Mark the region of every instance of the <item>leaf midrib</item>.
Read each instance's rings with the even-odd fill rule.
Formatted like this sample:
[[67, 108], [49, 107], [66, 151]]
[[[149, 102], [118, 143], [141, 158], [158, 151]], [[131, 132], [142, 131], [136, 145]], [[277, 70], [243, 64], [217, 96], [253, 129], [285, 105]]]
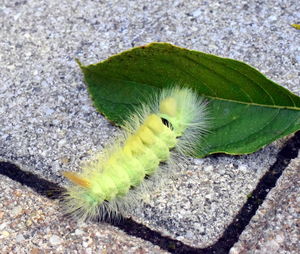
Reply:
[[[254, 132], [240, 140], [228, 143], [226, 144], [229, 145], [233, 145], [237, 144], [242, 141], [249, 139], [249, 137], [254, 136], [256, 136], [258, 133], [267, 128], [267, 126], [271, 124], [274, 119], [278, 116], [279, 112], [278, 111], [274, 117], [273, 117], [272, 121], [267, 122], [264, 126], [255, 132]], [[279, 137], [283, 135], [287, 129], [289, 129], [294, 123], [295, 122], [291, 122], [287, 127], [278, 134], [277, 134], [275, 139], [274, 140]], [[221, 153], [233, 154], [235, 153], [229, 153], [225, 151], [218, 151]], [[219, 147], [217, 146], [212, 146], [213, 149], [217, 149]]]
[[[257, 106], [270, 108], [281, 109], [285, 109], [296, 110], [300, 111], [300, 108], [296, 107], [288, 106], [275, 105], [261, 104], [251, 102], [247, 102], [232, 100], [218, 97], [206, 95], [199, 94], [202, 96], [209, 99], [222, 101], [229, 102], [237, 103], [245, 105]], [[137, 84], [147, 86], [151, 86], [151, 85], [138, 82], [130, 80], [114, 78], [110, 78], [108, 79], [115, 80], [126, 82], [133, 82]], [[106, 98], [101, 97], [101, 98], [107, 100], [105, 101], [110, 101], [114, 103], [118, 103], [131, 105], [133, 103], [126, 103], [116, 102], [109, 100]], [[161, 89], [160, 87], [153, 86], [151, 87], [155, 87]], [[88, 66], [84, 66], [85, 69]], [[93, 71], [88, 70], [91, 72]]]

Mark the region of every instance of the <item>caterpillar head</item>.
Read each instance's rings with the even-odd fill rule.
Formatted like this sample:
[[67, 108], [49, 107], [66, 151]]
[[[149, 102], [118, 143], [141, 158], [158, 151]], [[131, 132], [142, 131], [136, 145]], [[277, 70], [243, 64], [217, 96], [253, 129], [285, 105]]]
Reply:
[[206, 103], [203, 98], [198, 96], [192, 89], [188, 88], [180, 88], [176, 87], [165, 90], [160, 96], [158, 110], [158, 115], [163, 119], [167, 120], [167, 125], [172, 131], [178, 139], [176, 147], [178, 152], [184, 154], [194, 155], [194, 152], [197, 146], [193, 145], [200, 141], [207, 128], [208, 123], [207, 118]]
[[182, 119], [179, 116], [180, 112], [178, 109], [178, 102], [175, 97], [169, 96], [164, 99], [160, 102], [159, 109], [160, 117], [167, 120], [169, 124], [168, 128], [169, 127], [172, 128], [175, 133], [177, 137], [182, 135], [186, 127], [180, 120]]

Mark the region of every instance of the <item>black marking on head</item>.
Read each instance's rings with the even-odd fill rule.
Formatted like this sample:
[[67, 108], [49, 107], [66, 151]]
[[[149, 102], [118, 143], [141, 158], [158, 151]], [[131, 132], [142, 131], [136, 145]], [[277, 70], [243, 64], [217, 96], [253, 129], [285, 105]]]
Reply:
[[173, 130], [173, 126], [172, 125], [167, 119], [163, 118], [161, 118], [162, 121], [164, 125], [171, 129], [172, 130]]

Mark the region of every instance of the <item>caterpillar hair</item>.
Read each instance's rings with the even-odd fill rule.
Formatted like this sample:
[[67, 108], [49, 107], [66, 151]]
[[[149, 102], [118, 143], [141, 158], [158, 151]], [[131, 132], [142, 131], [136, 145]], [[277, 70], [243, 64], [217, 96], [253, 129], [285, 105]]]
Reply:
[[80, 221], [96, 218], [102, 220], [115, 218], [119, 214], [127, 214], [138, 199], [141, 192], [147, 188], [147, 184], [155, 179], [161, 178], [165, 171], [172, 169], [172, 163], [179, 155], [186, 154], [193, 155], [196, 146], [200, 141], [207, 128], [207, 119], [206, 102], [189, 88], [173, 87], [175, 88], [163, 89], [159, 95], [155, 96], [134, 113], [125, 123], [119, 139], [99, 154], [83, 167], [81, 173], [66, 172], [62, 173], [74, 184], [68, 187], [63, 199], [65, 213], [70, 214]]

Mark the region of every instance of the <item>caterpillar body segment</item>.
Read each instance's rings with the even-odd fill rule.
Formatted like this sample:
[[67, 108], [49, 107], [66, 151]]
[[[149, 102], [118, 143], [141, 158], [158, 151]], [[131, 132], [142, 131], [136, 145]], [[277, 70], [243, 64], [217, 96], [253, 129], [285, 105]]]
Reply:
[[111, 149], [107, 156], [99, 156], [78, 174], [66, 171], [63, 175], [75, 184], [68, 188], [64, 200], [66, 213], [71, 214], [81, 220], [96, 217], [103, 219], [111, 214], [118, 213], [126, 213], [131, 203], [131, 198], [136, 199], [134, 196], [145, 186], [151, 177], [161, 170], [161, 163], [167, 164], [176, 154], [185, 152], [192, 153], [196, 142], [205, 130], [206, 113], [205, 112], [205, 103], [194, 93], [190, 89], [184, 88], [174, 88], [165, 90], [150, 103], [146, 105], [143, 105], [142, 109], [131, 116], [130, 120], [125, 123], [124, 128], [124, 138]]

